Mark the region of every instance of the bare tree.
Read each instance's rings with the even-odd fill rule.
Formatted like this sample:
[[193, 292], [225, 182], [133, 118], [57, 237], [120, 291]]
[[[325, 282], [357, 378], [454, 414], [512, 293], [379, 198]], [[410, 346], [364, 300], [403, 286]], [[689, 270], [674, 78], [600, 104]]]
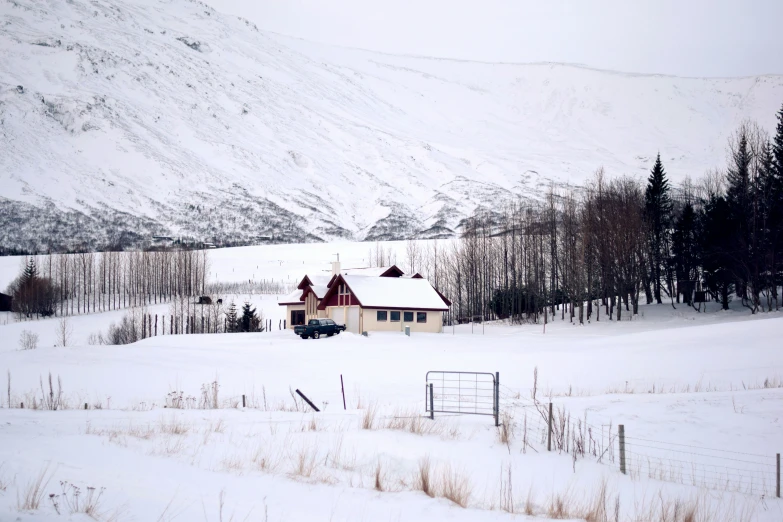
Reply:
[[56, 337], [57, 345], [61, 347], [65, 347], [70, 345], [73, 329], [69, 317], [62, 317], [57, 321], [55, 333]]

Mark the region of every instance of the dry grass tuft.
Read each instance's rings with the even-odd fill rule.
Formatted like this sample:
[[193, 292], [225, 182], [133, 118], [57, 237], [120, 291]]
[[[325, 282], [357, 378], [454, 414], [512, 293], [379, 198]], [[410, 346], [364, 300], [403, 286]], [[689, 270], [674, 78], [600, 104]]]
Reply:
[[279, 468], [281, 460], [281, 455], [279, 451], [274, 452], [270, 449], [271, 445], [266, 443], [262, 443], [258, 447], [251, 461], [257, 466], [257, 468], [262, 471], [272, 473], [276, 472]]
[[167, 419], [161, 419], [159, 426], [159, 433], [175, 435], [185, 435], [191, 430], [191, 426], [173, 416], [172, 416]]
[[49, 473], [49, 466], [47, 465], [25, 486], [22, 498], [17, 492], [17, 508], [21, 511], [31, 511], [38, 510], [46, 489], [52, 477]]
[[577, 505], [571, 493], [570, 489], [566, 489], [563, 493], [554, 493], [550, 498], [547, 507], [546, 514], [549, 518], [556, 519], [578, 518], [582, 511], [581, 507]]
[[381, 492], [386, 491], [385, 485], [386, 475], [383, 469], [383, 466], [380, 459], [377, 462], [374, 475], [374, 489]]
[[376, 428], [377, 407], [377, 403], [371, 402], [363, 412], [362, 417], [361, 428], [365, 430], [372, 430]]
[[317, 465], [317, 449], [308, 445], [303, 445], [296, 453], [294, 456], [294, 475], [300, 476], [306, 478], [310, 478], [315, 470]]
[[232, 455], [224, 458], [221, 463], [221, 469], [224, 471], [240, 474], [244, 471], [244, 459], [238, 455]]
[[414, 482], [420, 490], [430, 497], [435, 497], [435, 492], [433, 491], [432, 478], [432, 467], [430, 457], [426, 456], [419, 460], [417, 476]]
[[457, 505], [464, 508], [467, 507], [472, 494], [472, 487], [469, 478], [464, 474], [452, 469], [449, 465], [443, 468], [439, 477], [439, 495], [453, 502]]

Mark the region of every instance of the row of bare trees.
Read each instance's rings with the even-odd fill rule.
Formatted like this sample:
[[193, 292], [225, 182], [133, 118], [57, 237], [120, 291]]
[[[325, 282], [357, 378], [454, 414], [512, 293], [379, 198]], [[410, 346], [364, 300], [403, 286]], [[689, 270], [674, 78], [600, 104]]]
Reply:
[[[21, 276], [9, 287], [9, 291], [14, 297], [14, 307], [18, 314], [28, 317], [53, 314], [63, 316], [142, 306], [170, 301], [174, 298], [201, 295], [205, 290], [209, 268], [208, 250], [173, 250], [169, 251], [110, 252], [71, 254], [50, 254], [26, 258]], [[31, 265], [38, 284], [19, 284], [30, 277]], [[45, 299], [36, 295], [36, 289], [50, 293]], [[47, 307], [29, 306], [30, 302], [38, 303], [47, 302]]]
[[643, 212], [643, 190], [638, 182], [630, 178], [607, 179], [602, 170], [598, 171], [586, 188], [557, 192], [552, 188], [543, 202], [520, 202], [511, 204], [501, 211], [480, 211], [467, 221], [461, 238], [444, 244], [432, 243], [424, 247], [409, 246], [407, 250], [409, 268], [413, 253], [420, 272], [452, 300], [451, 319], [460, 322], [508, 317], [513, 321], [544, 321], [556, 313], [583, 321], [593, 319], [600, 320], [602, 306], [605, 315], [620, 320], [623, 312], [636, 313], [646, 271], [645, 247], [646, 227]]

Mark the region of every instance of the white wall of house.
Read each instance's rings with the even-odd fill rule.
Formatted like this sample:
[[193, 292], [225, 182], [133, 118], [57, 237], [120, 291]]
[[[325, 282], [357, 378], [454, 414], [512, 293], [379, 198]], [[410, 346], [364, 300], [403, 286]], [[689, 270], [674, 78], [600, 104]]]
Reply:
[[[443, 322], [443, 313], [439, 311], [416, 311], [387, 309], [383, 310], [369, 309], [363, 309], [363, 330], [368, 332], [375, 331], [404, 331], [404, 326], [410, 326], [411, 332], [417, 332], [438, 333], [442, 332]], [[418, 313], [426, 313], [426, 322], [422, 323], [417, 322]], [[386, 312], [386, 321], [378, 321], [378, 311]], [[392, 312], [398, 312], [400, 321], [392, 321]], [[412, 321], [405, 321], [405, 312], [412, 313]]]
[[301, 305], [286, 305], [286, 315], [285, 317], [287, 329], [293, 330], [294, 326], [291, 323], [291, 312], [297, 310], [305, 311], [305, 306], [303, 302]]

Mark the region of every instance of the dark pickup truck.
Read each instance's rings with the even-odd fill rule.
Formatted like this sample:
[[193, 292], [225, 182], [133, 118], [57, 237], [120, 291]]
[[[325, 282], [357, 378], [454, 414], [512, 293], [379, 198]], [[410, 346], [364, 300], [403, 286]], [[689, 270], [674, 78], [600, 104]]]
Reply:
[[310, 337], [317, 339], [324, 335], [330, 337], [333, 335], [338, 334], [346, 329], [345, 325], [336, 324], [332, 319], [310, 319], [307, 325], [294, 326], [294, 333], [302, 337], [302, 339], [306, 339]]

